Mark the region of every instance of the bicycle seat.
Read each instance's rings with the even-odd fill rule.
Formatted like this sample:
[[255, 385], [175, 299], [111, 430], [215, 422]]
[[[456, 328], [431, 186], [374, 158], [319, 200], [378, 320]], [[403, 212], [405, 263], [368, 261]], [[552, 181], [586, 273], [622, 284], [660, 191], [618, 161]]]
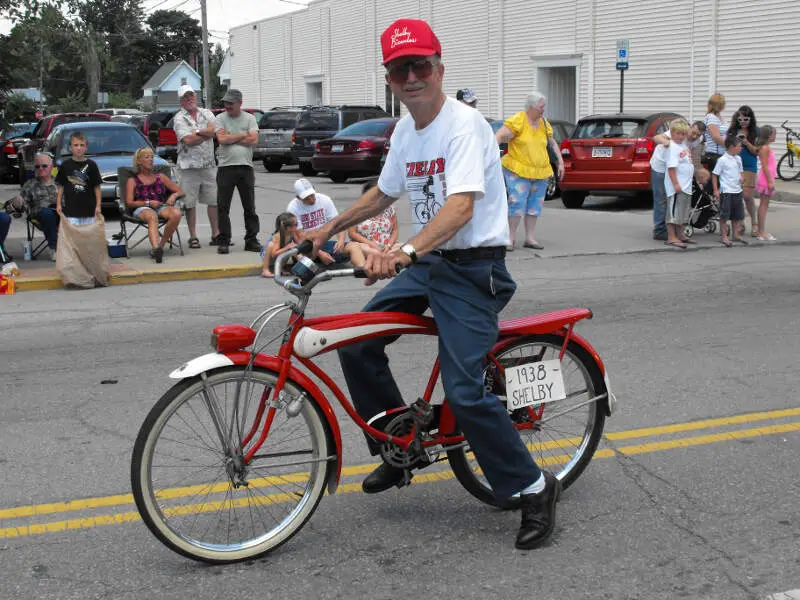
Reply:
[[570, 308], [514, 319], [504, 320], [499, 322], [500, 335], [537, 334], [551, 333], [581, 320], [593, 318], [591, 310], [584, 308]]

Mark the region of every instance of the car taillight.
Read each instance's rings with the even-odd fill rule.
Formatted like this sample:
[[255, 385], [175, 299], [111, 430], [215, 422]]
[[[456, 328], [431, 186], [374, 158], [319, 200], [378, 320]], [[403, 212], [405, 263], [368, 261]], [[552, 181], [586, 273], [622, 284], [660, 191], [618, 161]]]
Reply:
[[316, 144], [315, 145], [315, 152], [320, 152], [321, 147], [319, 143]]
[[364, 151], [371, 150], [376, 148], [376, 146], [372, 141], [368, 140], [362, 140], [358, 145], [357, 147], [357, 151]]
[[637, 139], [635, 146], [635, 155], [645, 155], [649, 157], [654, 151], [654, 143], [652, 139]]
[[293, 131], [291, 138], [292, 144], [295, 144], [296, 142], [296, 135]]
[[561, 144], [561, 151], [562, 157], [568, 158], [571, 156], [572, 150], [570, 140], [564, 140]]
[[2, 147], [2, 151], [7, 154], [16, 154], [16, 150], [12, 142], [11, 141], [7, 141]]

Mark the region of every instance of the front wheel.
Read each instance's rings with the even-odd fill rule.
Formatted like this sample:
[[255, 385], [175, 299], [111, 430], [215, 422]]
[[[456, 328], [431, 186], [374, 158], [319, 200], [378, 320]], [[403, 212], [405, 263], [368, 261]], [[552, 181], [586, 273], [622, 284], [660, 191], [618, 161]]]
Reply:
[[275, 173], [280, 171], [282, 167], [282, 162], [279, 160], [271, 159], [263, 158], [263, 164], [266, 171], [271, 173]]
[[[153, 534], [169, 548], [189, 558], [211, 563], [227, 563], [258, 557], [282, 544], [299, 531], [315, 510], [324, 492], [330, 466], [332, 447], [327, 424], [316, 404], [306, 398], [299, 401], [304, 391], [288, 381], [275, 407], [270, 407], [277, 375], [270, 371], [235, 366], [209, 372], [204, 380], [199, 376], [182, 381], [169, 390], [150, 411], [139, 432], [133, 450], [131, 473], [133, 495], [141, 517]], [[241, 458], [251, 447], [271, 417], [270, 430], [265, 442], [247, 465]], [[242, 443], [255, 424], [258, 433], [247, 443]]]
[[782, 156], [777, 166], [777, 174], [779, 178], [786, 181], [790, 181], [796, 179], [800, 176], [800, 159], [790, 151]]
[[573, 209], [578, 209], [583, 206], [587, 193], [579, 191], [566, 191], [562, 190], [561, 196], [562, 202], [566, 208]]
[[301, 162], [299, 165], [299, 169], [302, 175], [306, 177], [309, 177], [317, 175], [318, 171], [312, 167], [311, 162]]
[[346, 173], [336, 171], [332, 171], [329, 173], [329, 177], [333, 183], [340, 184], [347, 182], [348, 176]]
[[[605, 384], [599, 368], [588, 352], [575, 342], [570, 341], [561, 363], [566, 398], [533, 409], [539, 418], [533, 418], [527, 408], [515, 410], [509, 414], [513, 422], [520, 427], [519, 433], [532, 457], [540, 467], [549, 469], [560, 480], [565, 489], [577, 479], [589, 463], [601, 439], [605, 420], [606, 403], [597, 397], [605, 392]], [[493, 355], [504, 368], [558, 358], [564, 338], [555, 334], [522, 336]], [[500, 505], [470, 449], [462, 447], [448, 453], [448, 459], [455, 476], [465, 489], [481, 501], [494, 506]], [[496, 394], [499, 401], [506, 406], [505, 379], [490, 359], [484, 375], [484, 386], [487, 392]]]

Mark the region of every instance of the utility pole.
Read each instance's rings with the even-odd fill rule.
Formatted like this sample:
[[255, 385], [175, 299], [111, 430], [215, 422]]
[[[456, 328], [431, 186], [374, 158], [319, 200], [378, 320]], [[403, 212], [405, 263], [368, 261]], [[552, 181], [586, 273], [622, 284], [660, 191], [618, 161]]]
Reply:
[[43, 101], [43, 64], [44, 44], [40, 40], [40, 58], [39, 81], [39, 110], [44, 114]]
[[210, 80], [209, 54], [208, 43], [207, 13], [206, 0], [200, 0], [201, 12], [202, 41], [203, 79], [202, 91], [203, 99], [203, 104], [206, 109], [210, 109], [210, 100], [209, 96]]

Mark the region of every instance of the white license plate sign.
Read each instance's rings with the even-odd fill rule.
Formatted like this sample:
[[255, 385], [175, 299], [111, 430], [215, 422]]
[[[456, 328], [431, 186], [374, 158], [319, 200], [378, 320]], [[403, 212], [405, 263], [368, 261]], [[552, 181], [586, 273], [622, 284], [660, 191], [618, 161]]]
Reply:
[[610, 147], [592, 147], [592, 156], [593, 158], [597, 157], [602, 158], [608, 158], [612, 157], [612, 153], [613, 149]]
[[318, 140], [309, 140], [308, 145], [314, 147], [320, 141]]
[[332, 152], [342, 152], [344, 148], [344, 145], [342, 144], [334, 144], [336, 145], [332, 145]]
[[546, 403], [565, 399], [566, 396], [560, 360], [556, 359], [545, 361], [535, 362], [513, 367], [506, 367], [505, 372], [507, 405], [509, 410], [514, 410], [528, 406], [535, 406]]

